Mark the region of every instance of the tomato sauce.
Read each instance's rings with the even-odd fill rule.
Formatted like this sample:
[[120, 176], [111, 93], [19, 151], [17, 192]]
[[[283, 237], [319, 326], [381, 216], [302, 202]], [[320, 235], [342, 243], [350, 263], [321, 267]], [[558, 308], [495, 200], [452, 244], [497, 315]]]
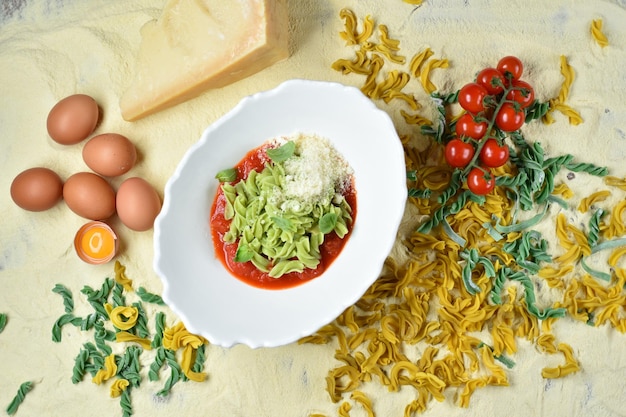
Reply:
[[[332, 263], [338, 257], [349, 237], [356, 217], [356, 192], [353, 185], [345, 192], [344, 196], [352, 209], [351, 215], [353, 219], [352, 223], [348, 224], [348, 232], [342, 240], [333, 232], [325, 235], [323, 243], [320, 248], [321, 258], [320, 262], [316, 269], [305, 268], [302, 273], [294, 272], [285, 274], [278, 278], [273, 278], [258, 269], [250, 262], [235, 262], [234, 259], [237, 251], [238, 243], [229, 244], [223, 241], [223, 236], [230, 230], [230, 221], [224, 218], [224, 210], [226, 200], [220, 186], [215, 196], [210, 215], [210, 226], [216, 255], [228, 271], [236, 278], [248, 284], [259, 288], [275, 290], [290, 288], [296, 286], [320, 276]], [[261, 172], [269, 159], [264, 151], [269, 147], [265, 145], [251, 151], [235, 166], [238, 176], [235, 182], [247, 178], [250, 171], [254, 170]]]

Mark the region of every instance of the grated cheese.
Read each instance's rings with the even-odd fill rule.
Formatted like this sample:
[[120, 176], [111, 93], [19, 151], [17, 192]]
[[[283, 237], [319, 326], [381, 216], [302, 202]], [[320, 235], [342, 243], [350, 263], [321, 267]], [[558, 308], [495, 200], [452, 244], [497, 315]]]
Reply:
[[353, 171], [343, 157], [332, 145], [327, 139], [314, 135], [300, 133], [287, 139], [295, 141], [296, 147], [294, 155], [284, 162], [285, 174], [285, 180], [283, 209], [290, 208], [297, 210], [301, 204], [310, 204], [318, 202], [326, 203], [331, 201], [337, 194], [341, 194], [349, 186]]

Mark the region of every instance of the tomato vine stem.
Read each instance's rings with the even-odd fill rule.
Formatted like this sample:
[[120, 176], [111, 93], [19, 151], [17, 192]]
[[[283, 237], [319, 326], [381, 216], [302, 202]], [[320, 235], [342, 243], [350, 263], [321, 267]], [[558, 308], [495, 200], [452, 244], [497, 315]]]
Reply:
[[488, 124], [486, 132], [486, 136], [476, 141], [476, 147], [474, 155], [466, 167], [465, 166], [462, 172], [462, 177], [466, 177], [471, 169], [478, 166], [480, 168], [486, 173], [489, 173], [476, 164], [480, 156], [481, 151], [488, 139], [493, 138], [497, 140], [499, 144], [501, 144], [499, 139], [494, 135], [491, 134], [494, 128], [496, 118], [504, 103], [516, 103], [512, 100], [507, 99], [508, 94], [517, 88], [513, 86], [512, 77], [507, 72], [508, 86], [503, 86], [503, 90], [501, 98], [497, 103], [491, 116], [488, 120]]

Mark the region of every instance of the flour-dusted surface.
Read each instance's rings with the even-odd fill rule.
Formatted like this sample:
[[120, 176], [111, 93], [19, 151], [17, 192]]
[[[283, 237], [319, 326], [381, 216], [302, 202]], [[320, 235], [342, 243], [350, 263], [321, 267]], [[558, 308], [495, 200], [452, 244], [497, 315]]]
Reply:
[[[433, 72], [432, 81], [445, 93], [461, 87], [475, 72], [508, 54], [518, 55], [526, 64], [525, 78], [534, 86], [540, 101], [555, 96], [561, 84], [559, 56], [566, 55], [577, 76], [570, 92], [569, 104], [580, 111], [585, 123], [572, 127], [559, 114], [554, 125], [530, 124], [525, 130], [527, 138], [540, 141], [551, 156], [570, 152], [582, 161], [608, 165], [613, 175], [625, 178], [626, 126], [625, 78], [626, 4], [620, 1], [504, 1], [498, 0], [428, 1], [417, 9], [399, 0], [289, 0], [292, 57], [253, 76], [133, 124], [122, 120], [117, 101], [129, 83], [143, 23], [158, 16], [165, 2], [153, 0], [106, 1], [8, 0], [0, 6], [0, 148], [2, 219], [0, 226], [0, 313], [8, 314], [8, 324], [0, 336], [0, 405], [4, 410], [23, 381], [36, 383], [19, 410], [17, 416], [68, 415], [122, 415], [118, 400], [108, 397], [108, 387], [94, 385], [87, 379], [76, 386], [70, 381], [74, 359], [86, 338], [70, 325], [64, 329], [62, 343], [51, 342], [51, 327], [63, 311], [62, 299], [50, 290], [59, 282], [74, 291], [77, 315], [89, 311], [79, 292], [83, 285], [98, 286], [113, 273], [113, 265], [93, 266], [80, 262], [71, 245], [74, 234], [84, 222], [62, 204], [44, 213], [23, 212], [9, 198], [10, 181], [22, 170], [38, 165], [56, 170], [64, 179], [87, 168], [81, 157], [82, 144], [63, 148], [47, 137], [45, 122], [49, 110], [60, 98], [77, 93], [92, 95], [104, 112], [97, 133], [114, 132], [127, 136], [136, 145], [140, 158], [130, 174], [146, 178], [160, 192], [184, 153], [200, 136], [205, 127], [229, 110], [245, 95], [272, 88], [289, 78], [309, 78], [361, 85], [361, 76], [343, 76], [329, 67], [334, 60], [352, 55], [337, 33], [344, 28], [338, 12], [345, 6], [387, 25], [391, 36], [401, 40], [401, 48], [408, 57], [425, 47], [450, 60], [450, 69]], [[325, 391], [327, 371], [338, 364], [333, 356], [336, 346], [292, 345], [279, 348], [252, 350], [243, 346], [227, 349], [208, 347], [206, 366], [209, 377], [205, 383], [180, 383], [166, 399], [154, 395], [164, 383], [145, 380], [132, 394], [134, 416], [306, 416], [315, 412], [336, 416], [337, 408]], [[623, 416], [626, 364], [626, 336], [607, 328], [595, 328], [567, 319], [559, 321], [553, 331], [559, 339], [572, 345], [583, 371], [560, 380], [543, 380], [540, 369], [560, 363], [561, 356], [544, 356], [524, 342], [509, 373], [511, 386], [477, 390], [467, 410], [456, 407], [453, 391], [443, 403], [433, 402], [424, 416]], [[122, 242], [120, 259], [137, 285], [158, 293], [162, 286], [152, 269], [152, 232], [133, 233], [114, 221]], [[413, 394], [405, 390], [394, 394], [374, 383], [365, 387], [379, 416], [400, 416]], [[573, 204], [599, 187], [601, 182], [580, 175], [567, 183], [576, 191]], [[590, 37], [589, 26], [594, 18], [602, 18], [610, 46], [601, 49]], [[401, 134], [411, 132], [395, 108], [376, 103], [391, 113]], [[427, 99], [416, 79], [409, 86], [421, 100]], [[415, 223], [408, 209], [405, 223], [409, 228]], [[355, 407], [351, 416], [366, 415]], [[170, 324], [176, 318], [165, 308]], [[111, 181], [117, 187], [122, 178]]]

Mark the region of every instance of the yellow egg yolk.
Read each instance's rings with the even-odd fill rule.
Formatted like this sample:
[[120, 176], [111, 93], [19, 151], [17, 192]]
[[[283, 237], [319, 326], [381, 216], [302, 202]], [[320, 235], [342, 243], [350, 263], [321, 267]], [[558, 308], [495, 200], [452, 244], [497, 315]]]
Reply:
[[115, 238], [109, 230], [101, 226], [95, 226], [85, 231], [81, 240], [81, 248], [85, 255], [91, 258], [98, 259], [103, 259], [109, 257], [115, 250]]
[[81, 227], [75, 236], [74, 243], [77, 255], [84, 261], [91, 264], [99, 264], [108, 262], [116, 256], [117, 248], [117, 236], [114, 230], [107, 224], [99, 221], [95, 221], [86, 224]]

